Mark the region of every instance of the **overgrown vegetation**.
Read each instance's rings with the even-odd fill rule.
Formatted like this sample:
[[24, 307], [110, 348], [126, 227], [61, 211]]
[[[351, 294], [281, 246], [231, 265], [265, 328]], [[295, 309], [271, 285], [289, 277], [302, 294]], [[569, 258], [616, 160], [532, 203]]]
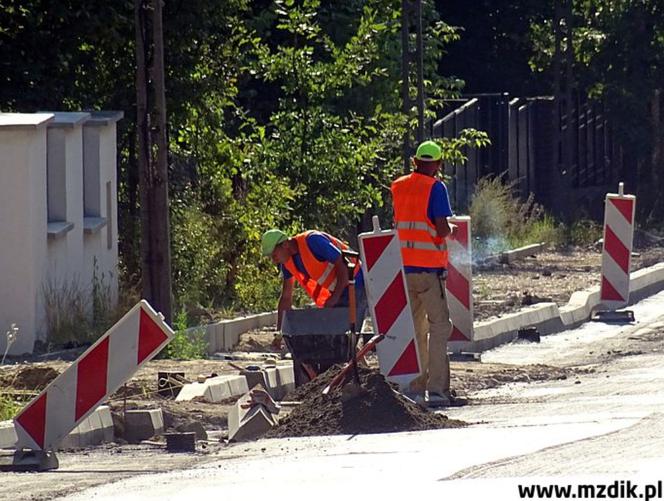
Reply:
[[561, 240], [560, 229], [551, 217], [544, 213], [542, 207], [535, 203], [531, 196], [523, 202], [514, 194], [514, 184], [504, 183], [501, 177], [485, 177], [478, 182], [469, 207], [469, 213], [472, 219], [472, 232], [474, 239], [474, 254], [480, 257], [500, 252], [531, 243], [546, 242], [553, 245], [558, 245]]
[[[281, 282], [275, 267], [258, 253], [262, 231], [276, 226], [291, 234], [309, 228], [321, 229], [351, 241], [375, 213], [389, 220], [389, 185], [402, 171], [401, 146], [405, 132], [414, 130], [415, 110], [402, 113], [400, 0], [351, 0], [340, 2], [317, 0], [194, 0], [164, 3], [173, 279], [176, 309], [195, 310], [257, 311], [273, 308]], [[118, 130], [119, 243], [125, 292], [134, 290], [141, 276], [138, 178], [136, 157], [134, 3], [70, 0], [61, 10], [36, 0], [0, 2], [4, 74], [0, 84], [0, 107], [5, 111], [116, 109], [126, 112]], [[661, 113], [663, 8], [654, 0], [635, 2], [593, 0], [574, 3], [575, 57], [572, 87], [607, 100], [638, 173], [640, 196], [638, 207], [656, 222], [664, 209], [663, 197], [657, 197], [663, 177], [658, 169], [664, 152]], [[473, 5], [457, 0], [442, 3], [423, 0], [425, 94], [428, 118], [436, 118], [445, 99], [457, 97], [460, 92], [509, 92], [519, 95], [552, 94], [552, 1], [500, 0]], [[520, 202], [497, 180], [482, 180], [471, 208], [478, 252], [493, 252], [537, 241], [585, 245], [599, 238], [597, 225], [581, 221], [564, 230], [531, 199]], [[84, 322], [85, 312], [93, 311], [94, 325], [106, 325], [115, 313], [104, 309], [104, 288], [94, 284], [90, 306], [85, 285], [49, 284], [43, 292], [55, 345], [91, 341], [97, 334]], [[458, 162], [465, 148], [485, 145], [487, 137], [470, 130], [445, 143], [445, 160]]]
[[187, 330], [188, 323], [186, 311], [182, 310], [176, 316], [173, 325], [175, 332], [174, 337], [162, 352], [162, 358], [185, 360], [201, 359], [206, 358], [207, 354], [208, 344], [205, 338], [205, 332], [204, 328]]
[[134, 289], [125, 289], [115, 303], [113, 299], [110, 282], [104, 273], [99, 273], [95, 258], [92, 281], [86, 288], [77, 277], [60, 281], [52, 278], [45, 281], [42, 287], [42, 297], [44, 304], [46, 325], [48, 334], [46, 345], [47, 350], [55, 347], [70, 348], [88, 345], [92, 343], [127, 312], [140, 298]]
[[13, 419], [16, 414], [21, 410], [22, 406], [19, 402], [17, 402], [11, 395], [0, 393], [0, 421]]
[[478, 258], [530, 244], [543, 242], [553, 247], [560, 247], [568, 245], [587, 246], [594, 244], [601, 236], [602, 228], [599, 223], [585, 219], [581, 219], [568, 226], [557, 221], [529, 196], [525, 201], [516, 196], [513, 184], [504, 183], [500, 177], [482, 178], [478, 183], [469, 210], [472, 219], [473, 245], [473, 252]]

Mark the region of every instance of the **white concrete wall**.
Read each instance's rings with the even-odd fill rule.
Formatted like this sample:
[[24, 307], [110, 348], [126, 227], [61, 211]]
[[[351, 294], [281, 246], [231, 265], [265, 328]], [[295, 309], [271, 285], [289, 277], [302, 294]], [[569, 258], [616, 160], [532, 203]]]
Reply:
[[[59, 238], [48, 238], [48, 270], [47, 279], [54, 288], [73, 281], [86, 289], [90, 284], [85, 284], [82, 279], [83, 241], [83, 191], [82, 168], [82, 124], [76, 124], [69, 127], [51, 123], [48, 127], [48, 156], [49, 184], [53, 181], [59, 185], [55, 187], [60, 196], [64, 199], [64, 203], [54, 203], [49, 195], [49, 215], [53, 221], [52, 205], [65, 206], [64, 214], [56, 219], [73, 224], [72, 229]], [[54, 173], [59, 175], [60, 179], [54, 179]], [[49, 185], [49, 193], [53, 191]], [[59, 210], [57, 216], [61, 215]]]
[[100, 119], [96, 121], [93, 114], [93, 119], [85, 123], [83, 132], [85, 169], [84, 178], [86, 199], [84, 216], [90, 219], [100, 218], [105, 220], [105, 224], [94, 231], [85, 232], [83, 249], [85, 268], [84, 280], [88, 283], [92, 283], [96, 265], [97, 280], [110, 287], [112, 301], [116, 305], [118, 296], [118, 255], [117, 198], [116, 164], [117, 160], [116, 131], [116, 122]]
[[[110, 286], [113, 303], [117, 302], [118, 291], [116, 145], [116, 122], [123, 117], [120, 112], [95, 112], [91, 114], [79, 113], [0, 114], [0, 357], [7, 344], [4, 334], [14, 322], [20, 328], [18, 340], [11, 348], [10, 354], [31, 353], [36, 339], [46, 339], [47, 332], [44, 298], [45, 289], [50, 286], [58, 288], [66, 283], [78, 282], [83, 292], [89, 294], [92, 288], [95, 257], [97, 262], [97, 277]], [[92, 177], [88, 176], [84, 186], [84, 170], [92, 161]], [[96, 206], [92, 207], [87, 203], [92, 200]], [[49, 182], [51, 198], [48, 202]], [[84, 204], [84, 192], [88, 199]]]
[[4, 353], [6, 346], [5, 334], [11, 323], [16, 323], [20, 329], [18, 339], [11, 347], [11, 353], [19, 354], [32, 351], [35, 338], [45, 328], [41, 294], [41, 287], [46, 265], [46, 241], [47, 235], [46, 212], [46, 162], [47, 148], [45, 123], [50, 119], [50, 115], [35, 115], [31, 117], [3, 114], [0, 121], [0, 322], [0, 352]]

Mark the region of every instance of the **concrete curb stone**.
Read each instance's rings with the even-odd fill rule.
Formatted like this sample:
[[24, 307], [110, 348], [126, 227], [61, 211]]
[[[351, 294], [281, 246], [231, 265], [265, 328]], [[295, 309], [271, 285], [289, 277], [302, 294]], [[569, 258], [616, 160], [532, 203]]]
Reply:
[[210, 378], [201, 384], [197, 382], [185, 384], [176, 398], [175, 401], [189, 401], [197, 397], [201, 397], [207, 402], [213, 403], [220, 402], [226, 399], [244, 394], [249, 390], [247, 379], [241, 375], [223, 375]]
[[266, 407], [259, 404], [245, 410], [241, 406], [250, 402], [251, 397], [248, 391], [236, 403], [229, 412], [228, 419], [229, 432], [228, 437], [229, 441], [238, 441], [255, 439], [276, 425], [276, 420]]
[[188, 329], [188, 331], [198, 329], [204, 327], [208, 344], [208, 354], [213, 354], [216, 352], [231, 350], [239, 341], [240, 335], [248, 331], [265, 327], [276, 324], [277, 315], [276, 311], [272, 311], [218, 322], [204, 326]]
[[13, 421], [9, 420], [4, 421], [0, 421], [0, 449], [12, 449], [16, 447], [17, 437]]
[[[554, 303], [541, 303], [525, 308], [518, 312], [506, 315], [500, 318], [481, 322], [475, 324], [475, 340], [470, 342], [449, 342], [449, 348], [453, 353], [468, 352], [479, 352], [487, 350], [516, 339], [518, 329], [532, 326], [537, 327], [540, 334], [545, 335], [577, 327], [590, 319], [591, 312], [600, 305], [599, 296], [599, 285], [586, 290], [573, 293], [568, 304], [560, 308]], [[664, 289], [664, 263], [659, 263], [653, 266], [632, 273], [630, 277], [630, 290], [629, 305], [633, 304]]]
[[164, 431], [164, 425], [163, 414], [161, 408], [151, 409], [129, 410], [125, 412], [125, 439], [131, 443], [137, 443], [163, 433]]
[[499, 262], [506, 264], [511, 264], [518, 260], [522, 259], [529, 256], [536, 254], [544, 250], [547, 244], [544, 243], [536, 243], [512, 250], [500, 253], [499, 256]]

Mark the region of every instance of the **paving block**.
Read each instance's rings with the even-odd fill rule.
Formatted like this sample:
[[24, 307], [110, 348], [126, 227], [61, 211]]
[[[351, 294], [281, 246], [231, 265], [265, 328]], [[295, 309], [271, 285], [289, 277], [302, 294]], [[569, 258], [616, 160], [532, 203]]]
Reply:
[[248, 392], [238, 400], [229, 413], [228, 417], [229, 435], [229, 441], [235, 441], [252, 440], [257, 438], [276, 425], [275, 419], [265, 406], [258, 404], [249, 409], [244, 409], [240, 407], [252, 401]]
[[175, 399], [177, 401], [188, 401], [192, 400], [197, 397], [204, 397], [206, 392], [207, 386], [203, 383], [194, 382], [183, 385], [179, 393]]
[[205, 387], [205, 392], [203, 397], [205, 401], [213, 403], [222, 401], [232, 396], [229, 384], [225, 376], [217, 376], [219, 377], [208, 378], [203, 384]]
[[265, 368], [260, 369], [265, 375], [267, 386], [265, 386], [266, 391], [267, 390], [271, 397], [277, 400], [282, 397], [281, 392], [279, 385], [277, 369], [273, 367], [269, 367]]
[[268, 387], [266, 375], [260, 370], [242, 370], [241, 375], [246, 378], [248, 388], [252, 390], [255, 386], [260, 385], [264, 388]]
[[125, 437], [128, 442], [139, 442], [160, 434], [164, 432], [164, 423], [162, 411], [159, 407], [158, 409], [153, 409], [131, 410], [125, 412]]
[[287, 364], [280, 364], [276, 367], [278, 378], [279, 385], [280, 389], [280, 398], [284, 398], [287, 394], [295, 389], [295, 379], [293, 367], [292, 362]]
[[114, 427], [111, 410], [108, 406], [100, 406], [96, 411], [99, 415], [102, 427], [102, 443], [112, 442], [115, 439], [114, 434]]
[[0, 421], [0, 449], [6, 449], [15, 448], [17, 440], [17, 437], [13, 421], [9, 420], [5, 421]]
[[247, 381], [246, 377], [239, 375], [229, 375], [225, 376], [227, 379], [231, 394], [231, 396], [239, 396], [244, 394], [249, 391], [248, 381]]
[[223, 375], [207, 379], [203, 382], [199, 383], [191, 383], [184, 385], [176, 398], [176, 401], [188, 401], [200, 396], [206, 401], [212, 403], [219, 402], [246, 393], [249, 389], [246, 378], [241, 375]]
[[85, 419], [88, 421], [88, 427], [85, 433], [81, 438], [83, 443], [84, 442], [86, 446], [90, 445], [94, 445], [102, 443], [104, 439], [104, 435], [102, 422], [100, 414], [98, 412], [94, 412]]

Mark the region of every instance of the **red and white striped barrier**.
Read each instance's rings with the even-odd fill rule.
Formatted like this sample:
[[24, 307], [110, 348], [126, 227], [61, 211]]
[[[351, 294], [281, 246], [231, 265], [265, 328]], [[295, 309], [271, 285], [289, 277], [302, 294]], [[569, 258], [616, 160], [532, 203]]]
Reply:
[[142, 300], [85, 352], [66, 370], [54, 380], [17, 415], [14, 421], [18, 440], [16, 449], [51, 450], [100, 404], [112, 394], [144, 364], [160, 351], [171, 339], [174, 333], [146, 301]]
[[449, 342], [459, 341], [464, 342], [472, 341], [474, 337], [473, 322], [474, 317], [472, 289], [472, 255], [471, 218], [467, 216], [454, 216], [447, 220], [458, 227], [455, 237], [446, 239], [449, 254], [448, 273], [446, 284], [448, 304], [453, 328]]
[[629, 299], [631, 255], [633, 245], [634, 223], [636, 197], [632, 195], [624, 195], [624, 183], [619, 183], [619, 194], [606, 194], [602, 261], [600, 298], [601, 306], [613, 310], [626, 306]]
[[378, 223], [378, 219], [375, 215], [373, 219], [374, 232], [364, 233], [358, 236], [366, 292], [374, 327], [374, 333], [386, 336], [376, 347], [379, 362], [380, 372], [389, 380], [404, 387], [420, 374], [419, 358], [412, 315], [402, 261], [400, 243], [396, 231], [381, 231]]

